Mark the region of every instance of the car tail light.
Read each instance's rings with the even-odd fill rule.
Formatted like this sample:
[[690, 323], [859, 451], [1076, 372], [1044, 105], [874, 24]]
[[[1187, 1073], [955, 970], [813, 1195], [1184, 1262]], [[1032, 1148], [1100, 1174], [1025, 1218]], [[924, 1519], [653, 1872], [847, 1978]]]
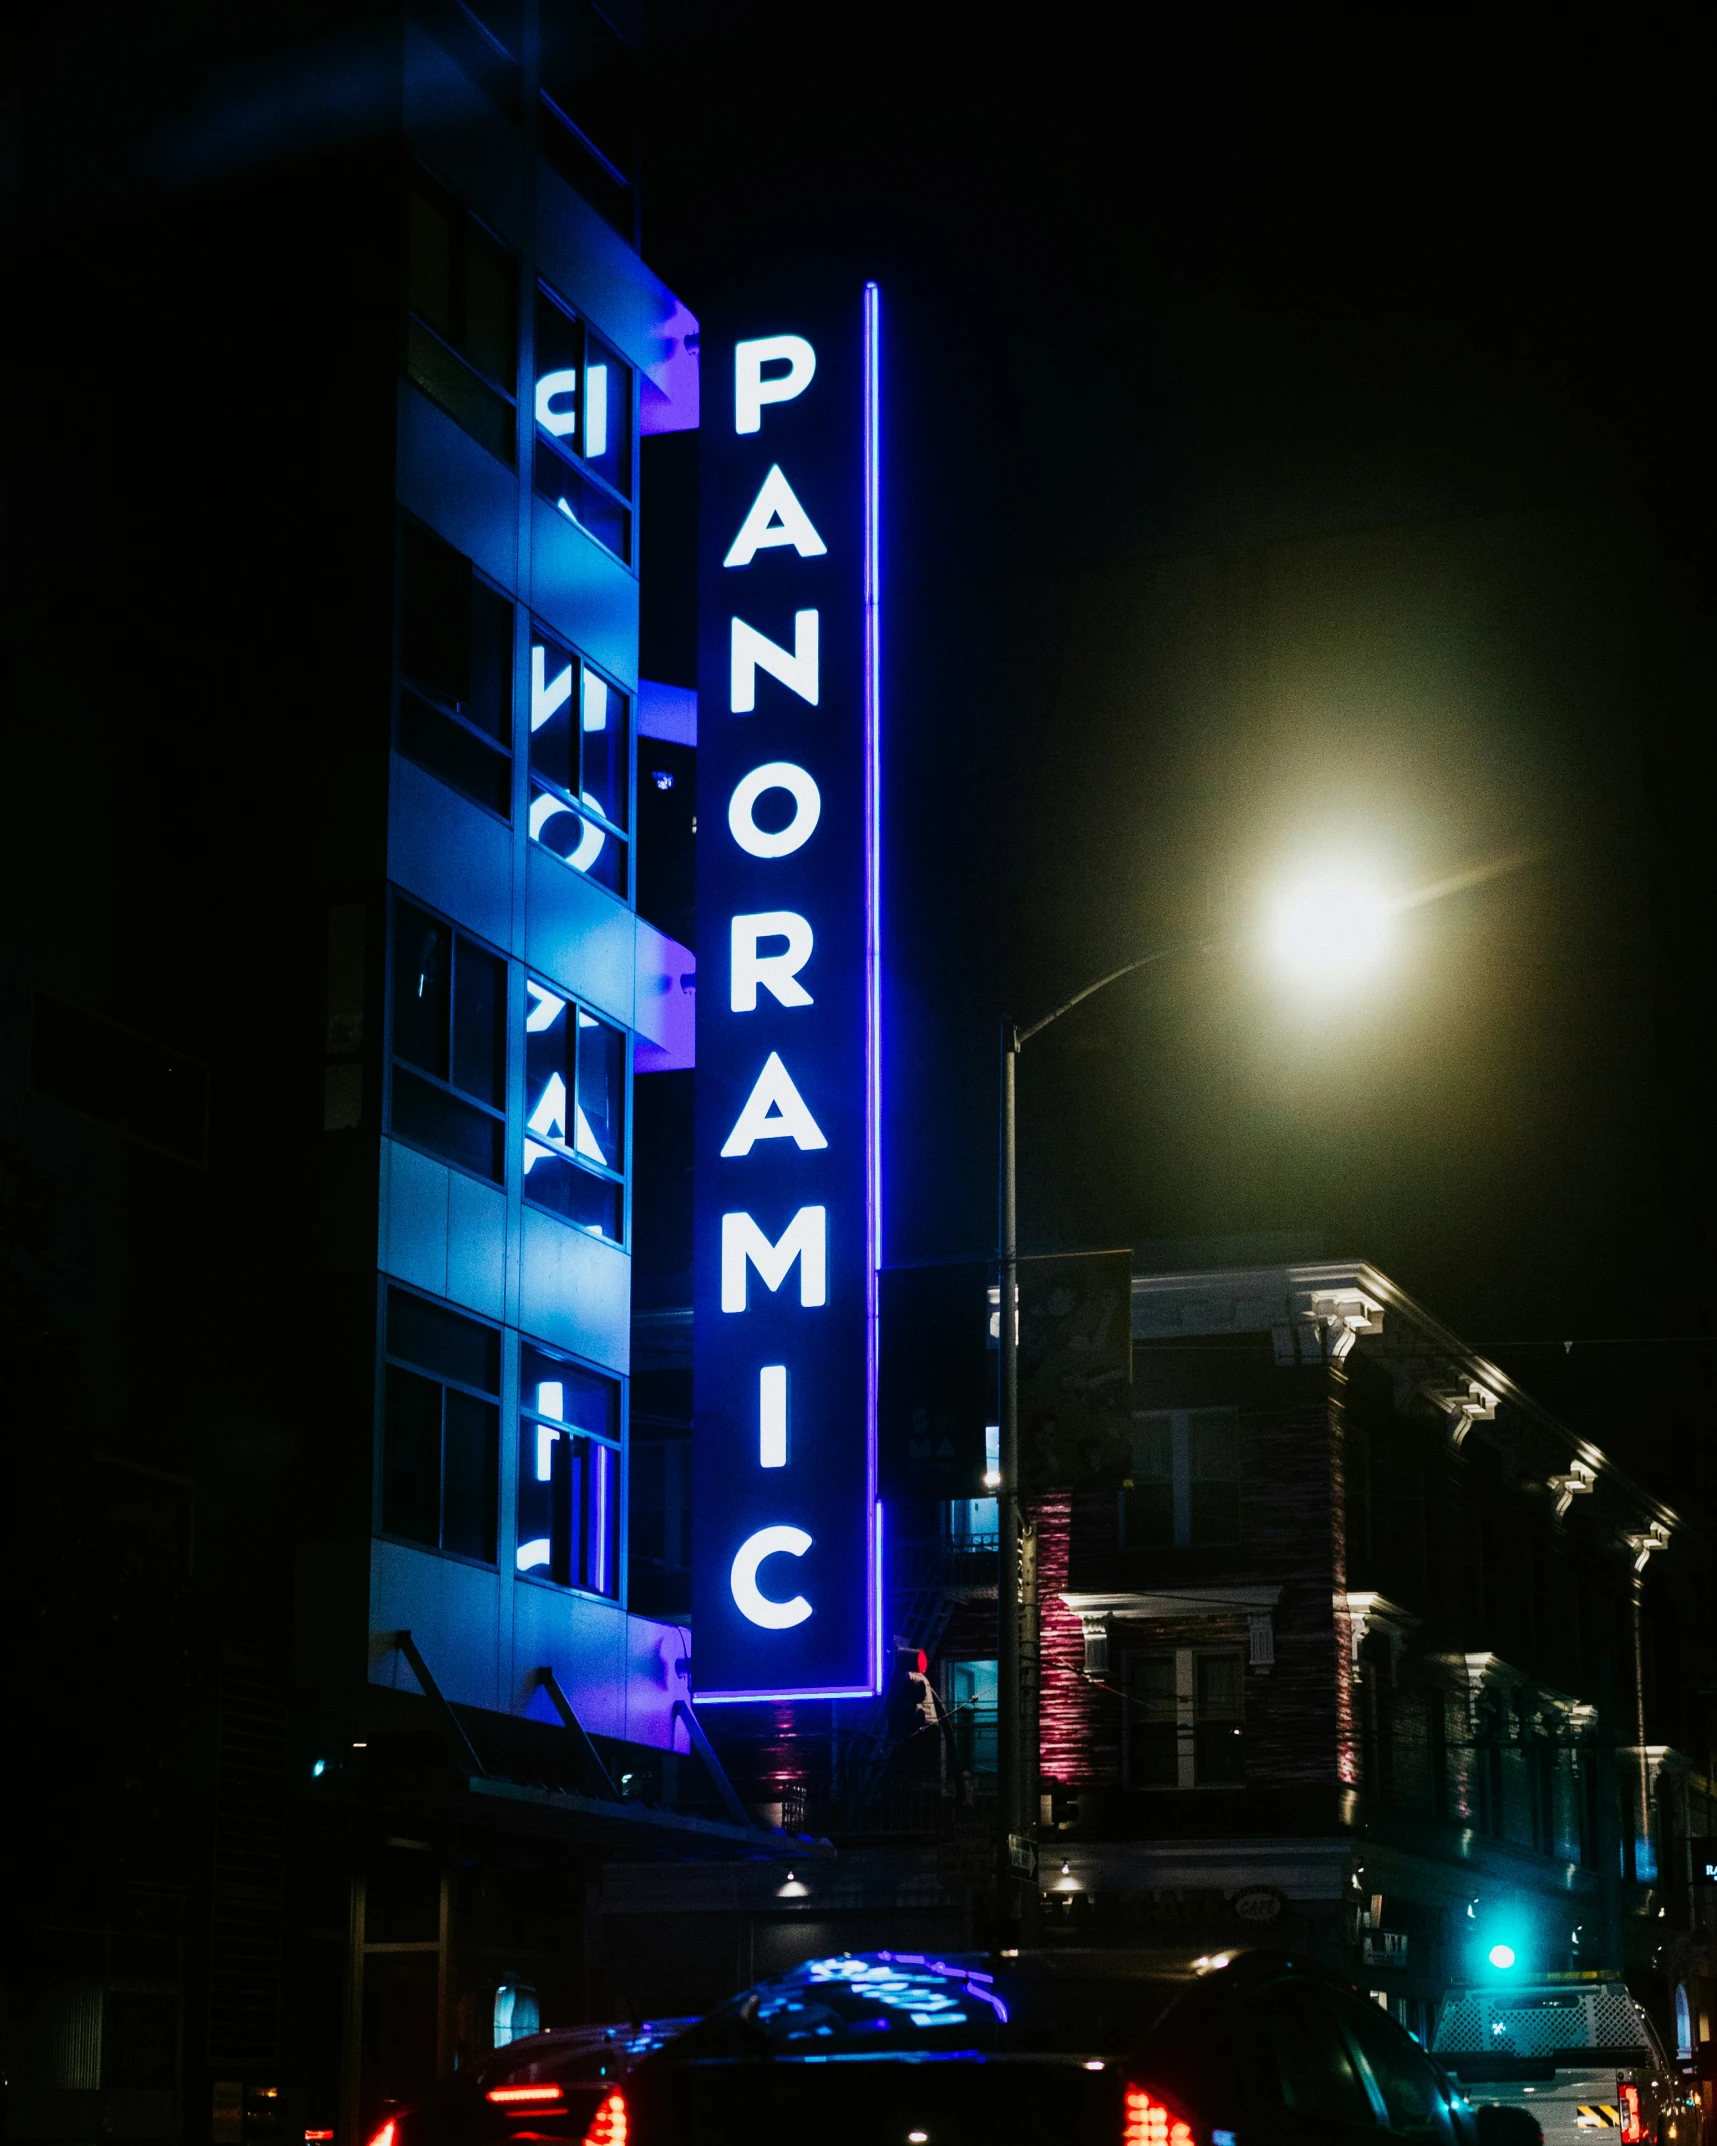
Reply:
[[1640, 2146], [1643, 2139], [1639, 2088], [1634, 2082], [1619, 2082], [1618, 2087], [1618, 2098], [1620, 2106], [1620, 2132], [1621, 2146]]
[[564, 2096], [559, 2085], [544, 2085], [499, 2086], [488, 2091], [486, 2098], [491, 2103], [504, 2106], [541, 2107], [562, 2103]]
[[627, 2146], [627, 2108], [624, 2095], [615, 2089], [607, 2095], [598, 2107], [585, 2133], [581, 2146]]
[[369, 2142], [369, 2146], [395, 2146], [396, 2128], [394, 2120], [390, 2118], [383, 2123]]
[[1141, 2086], [1129, 2085], [1125, 2090], [1122, 2146], [1194, 2146], [1194, 2131], [1189, 2121], [1159, 2095]]

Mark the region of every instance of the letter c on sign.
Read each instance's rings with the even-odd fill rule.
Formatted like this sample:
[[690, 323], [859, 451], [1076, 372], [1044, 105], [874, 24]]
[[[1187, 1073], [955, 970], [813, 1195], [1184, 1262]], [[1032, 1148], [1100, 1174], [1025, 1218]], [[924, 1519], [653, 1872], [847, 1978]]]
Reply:
[[[750, 855], [771, 860], [791, 854], [807, 842], [818, 824], [821, 802], [818, 786], [806, 770], [792, 763], [778, 762], [761, 765], [743, 777], [731, 797], [728, 815], [730, 830], [737, 844]], [[755, 807], [765, 793], [777, 789], [786, 791], [794, 801], [795, 813], [786, 826], [774, 832], [757, 827], [753, 815]]]
[[812, 1545], [812, 1537], [800, 1529], [784, 1524], [758, 1530], [741, 1546], [731, 1566], [730, 1585], [733, 1598], [743, 1617], [763, 1629], [784, 1630], [797, 1626], [813, 1614], [811, 1605], [801, 1594], [781, 1602], [762, 1594], [756, 1579], [760, 1564], [771, 1555], [785, 1554], [800, 1558]]

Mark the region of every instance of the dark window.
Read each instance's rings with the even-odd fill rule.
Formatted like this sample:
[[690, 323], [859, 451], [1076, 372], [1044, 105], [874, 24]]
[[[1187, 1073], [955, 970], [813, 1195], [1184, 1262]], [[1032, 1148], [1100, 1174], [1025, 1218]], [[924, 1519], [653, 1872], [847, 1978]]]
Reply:
[[408, 377], [492, 453], [510, 465], [517, 459], [513, 394], [517, 375], [517, 273], [514, 258], [451, 198], [419, 172], [411, 183], [408, 213], [408, 304], [406, 367]]
[[476, 575], [467, 559], [415, 522], [406, 521], [402, 529], [399, 745], [402, 751], [503, 818], [510, 818], [513, 656], [513, 606]]
[[631, 501], [633, 494], [633, 372], [581, 319], [546, 289], [538, 289], [533, 410], [536, 429], [535, 489], [622, 559], [631, 560]]
[[544, 156], [630, 244], [638, 243], [635, 177], [639, 90], [638, 56], [589, 0], [566, 0], [543, 13], [542, 120], [538, 136]]
[[630, 823], [630, 705], [626, 695], [562, 644], [535, 627], [531, 639], [530, 762], [532, 782], [528, 825], [532, 838], [579, 871], [624, 897], [628, 886], [628, 842], [623, 838]]
[[628, 1537], [629, 1551], [629, 1603], [634, 1610], [653, 1615], [659, 1605], [642, 1597], [653, 1588], [664, 1605], [679, 1594], [667, 1586], [668, 1578], [684, 1574], [690, 1566], [690, 1440], [686, 1437], [639, 1440], [635, 1413], [629, 1451]]
[[196, 1060], [39, 993], [34, 998], [29, 1083], [36, 1094], [68, 1106], [180, 1158], [201, 1166], [207, 1157], [208, 1073]]
[[525, 1198], [614, 1243], [622, 1240], [625, 1155], [626, 1050], [623, 1032], [534, 981], [526, 980], [526, 1085], [523, 1165]]
[[1231, 1408], [1144, 1413], [1134, 1418], [1132, 1487], [1122, 1494], [1122, 1539], [1132, 1547], [1219, 1547], [1240, 1540], [1240, 1464], [1237, 1414]]
[[1126, 1667], [1129, 1784], [1136, 1788], [1203, 1788], [1244, 1786], [1244, 1657], [1238, 1650], [1179, 1648], [1129, 1654]]
[[519, 0], [430, 0], [411, 0], [411, 14], [484, 90], [509, 119], [518, 122], [521, 104], [518, 56], [522, 48]]
[[619, 1590], [618, 1525], [619, 1521], [620, 1391], [617, 1382], [528, 1343], [521, 1349], [521, 1390], [517, 1569], [563, 1584], [615, 1598]]
[[1345, 2125], [1371, 2126], [1377, 2122], [1370, 2098], [1347, 2044], [1339, 2032], [1321, 1991], [1304, 1982], [1283, 1982], [1260, 1992], [1253, 2012], [1275, 2059], [1277, 2091], [1285, 2108], [1302, 2117]]
[[179, 1999], [176, 1994], [109, 1989], [102, 2000], [102, 2086], [109, 2091], [171, 2092], [178, 2085]]
[[404, 1290], [388, 1289], [381, 1528], [383, 1532], [492, 1564], [496, 1554], [497, 1487], [501, 1337], [497, 1330]]
[[1365, 2003], [1343, 1991], [1331, 1990], [1326, 1994], [1346, 2032], [1356, 2046], [1386, 2111], [1389, 2129], [1399, 2136], [1449, 2146], [1453, 2130], [1446, 2100], [1429, 2063], [1409, 2035], [1378, 2006]]
[[393, 913], [394, 935], [391, 1127], [394, 1133], [476, 1174], [500, 1183], [505, 1175], [506, 966], [503, 960], [415, 905], [396, 896]]

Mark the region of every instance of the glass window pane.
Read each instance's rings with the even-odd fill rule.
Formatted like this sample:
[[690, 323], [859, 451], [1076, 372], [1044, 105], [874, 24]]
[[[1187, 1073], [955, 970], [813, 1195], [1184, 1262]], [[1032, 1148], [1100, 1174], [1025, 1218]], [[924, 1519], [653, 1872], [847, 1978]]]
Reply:
[[395, 901], [394, 1057], [445, 1079], [450, 1070], [450, 1023], [452, 984], [452, 933], [449, 927], [406, 902]]
[[1235, 1415], [1225, 1410], [1212, 1412], [1195, 1412], [1189, 1420], [1190, 1465], [1194, 1480], [1237, 1482], [1239, 1475], [1238, 1427]]
[[389, 1364], [386, 1372], [381, 1526], [386, 1533], [434, 1546], [438, 1539], [438, 1521], [442, 1388], [434, 1382]]
[[422, 1079], [400, 1066], [393, 1073], [391, 1129], [399, 1136], [460, 1167], [496, 1183], [504, 1182], [504, 1121], [447, 1090]]
[[1363, 2003], [1338, 1990], [1328, 1993], [1338, 2017], [1360, 2049], [1387, 2110], [1390, 2130], [1404, 2137], [1442, 2144], [1450, 2139], [1452, 2128], [1447, 2106], [1432, 2069], [1407, 2032], [1375, 2005]]
[[533, 482], [536, 490], [570, 520], [624, 560], [630, 561], [630, 512], [605, 491], [593, 483], [539, 432], [533, 462]]
[[592, 334], [588, 336], [583, 404], [581, 444], [586, 463], [625, 496], [631, 495], [631, 420], [632, 378], [630, 368]]
[[1347, 2048], [1319, 1992], [1305, 1983], [1285, 1982], [1261, 1992], [1257, 2008], [1275, 2061], [1281, 2101], [1287, 2109], [1301, 2116], [1350, 2125], [1375, 2126], [1374, 2109]]
[[579, 786], [579, 746], [580, 666], [576, 656], [541, 631], [533, 631], [531, 645], [530, 765], [532, 773], [564, 793], [569, 800], [577, 797]]
[[1124, 1527], [1126, 1544], [1130, 1546], [1168, 1547], [1174, 1543], [1173, 1481], [1135, 1480], [1134, 1488], [1124, 1494]]
[[947, 1662], [943, 1671], [945, 1700], [953, 1720], [956, 1748], [962, 1770], [978, 1774], [995, 1773], [997, 1764], [998, 1668], [994, 1659]]
[[510, 757], [481, 739], [408, 687], [401, 688], [399, 750], [444, 781], [503, 818], [510, 819], [512, 775]]
[[1173, 1653], [1130, 1655], [1127, 1664], [1127, 1707], [1129, 1750], [1129, 1779], [1136, 1788], [1172, 1788], [1178, 1783], [1178, 1707], [1176, 1691], [1176, 1659]]
[[534, 410], [535, 422], [552, 436], [576, 445], [580, 408], [584, 337], [583, 326], [539, 289], [536, 312], [536, 330]]
[[467, 692], [459, 712], [488, 735], [510, 747], [513, 667], [513, 605], [473, 577], [470, 592], [470, 619]]
[[587, 668], [583, 678], [582, 711], [582, 768], [580, 795], [615, 825], [624, 829], [628, 823], [629, 756], [627, 746], [627, 697]]
[[511, 393], [516, 383], [516, 280], [513, 260], [470, 223], [466, 224], [464, 348], [476, 368]]
[[406, 376], [497, 459], [512, 467], [516, 459], [516, 423], [513, 405], [486, 384], [470, 366], [424, 327], [412, 320], [407, 327]]
[[614, 1033], [542, 985], [527, 981], [525, 1134], [523, 1160], [526, 1198], [618, 1243], [621, 1233], [621, 1186], [591, 1174], [582, 1164], [619, 1168], [619, 1123], [599, 1111], [595, 1124], [586, 1112], [577, 1074], [581, 1023], [591, 1023], [597, 1035]]
[[529, 831], [533, 839], [572, 868], [617, 893], [625, 894], [626, 843], [574, 810], [561, 797], [534, 784], [529, 811]]
[[608, 1439], [619, 1439], [619, 1384], [526, 1343], [521, 1350], [521, 1400], [524, 1408], [556, 1422]]
[[1195, 1545], [1235, 1544], [1240, 1538], [1239, 1513], [1239, 1484], [1231, 1481], [1195, 1481], [1190, 1486], [1191, 1541]]
[[624, 1169], [625, 1045], [622, 1033], [579, 1008], [577, 1015], [577, 1121], [575, 1145], [579, 1152], [617, 1172]]
[[456, 951], [452, 1079], [457, 1087], [498, 1109], [504, 1104], [505, 1061], [506, 971], [503, 961], [461, 938]]
[[402, 529], [402, 592], [401, 663], [403, 673], [427, 694], [449, 706], [459, 706], [468, 693], [468, 639], [471, 575], [466, 558], [419, 525], [408, 521]]
[[520, 1571], [550, 1576], [554, 1546], [554, 1448], [561, 1435], [552, 1428], [529, 1420], [520, 1420], [518, 1470], [516, 1567]]
[[583, 1448], [586, 1509], [584, 1535], [585, 1559], [582, 1583], [595, 1592], [612, 1598], [618, 1594], [618, 1455], [612, 1447], [591, 1441], [579, 1441]]
[[416, 187], [409, 198], [408, 291], [410, 307], [445, 335], [452, 332], [452, 265], [454, 240], [452, 219], [442, 205]]
[[442, 1547], [470, 1557], [492, 1562], [495, 1556], [498, 1438], [498, 1411], [494, 1405], [454, 1389], [445, 1390], [444, 1475]]
[[389, 1289], [387, 1309], [387, 1354], [489, 1394], [500, 1393], [500, 1333], [491, 1327], [399, 1289]]

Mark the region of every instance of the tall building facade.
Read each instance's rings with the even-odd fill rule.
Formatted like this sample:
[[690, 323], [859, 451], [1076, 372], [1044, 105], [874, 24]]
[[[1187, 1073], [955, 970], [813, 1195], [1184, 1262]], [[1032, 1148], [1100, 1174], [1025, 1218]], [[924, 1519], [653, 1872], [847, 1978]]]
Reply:
[[11, 545], [15, 706], [5, 749], [4, 1254], [15, 1481], [9, 1563], [19, 1733], [45, 1755], [25, 1792], [5, 1994], [11, 2132], [22, 2139], [356, 2140], [437, 2073], [543, 2023], [611, 2016], [589, 1894], [602, 1857], [749, 1856], [781, 1845], [741, 1808], [692, 1716], [686, 1626], [629, 1608], [631, 1192], [635, 1084], [690, 1063], [693, 955], [637, 912], [638, 739], [690, 744], [690, 699], [640, 678], [641, 437], [697, 422], [697, 323], [638, 253], [635, 21], [573, 0], [422, 5], [284, 9], [214, 24], [173, 9], [84, 46], [45, 33], [26, 55], [13, 230], [23, 303], [53, 331], [22, 360]]

